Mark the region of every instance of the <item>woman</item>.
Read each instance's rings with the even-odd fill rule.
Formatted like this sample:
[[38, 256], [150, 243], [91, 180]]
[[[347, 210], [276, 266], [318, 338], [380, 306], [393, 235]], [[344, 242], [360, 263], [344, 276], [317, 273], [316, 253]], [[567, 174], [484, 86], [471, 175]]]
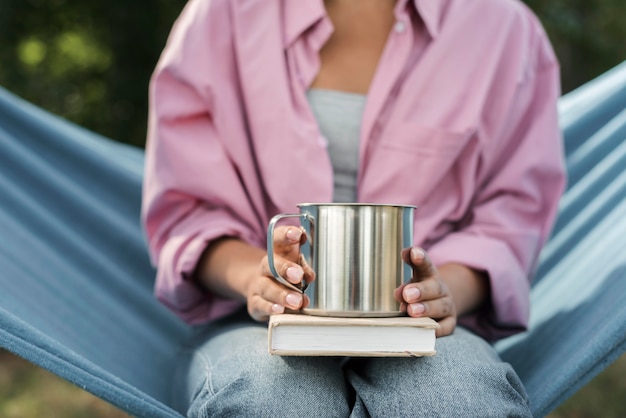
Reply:
[[[529, 416], [530, 412], [523, 386], [510, 366], [502, 362], [488, 342], [519, 332], [527, 326], [529, 280], [536, 258], [550, 230], [564, 185], [561, 142], [555, 105], [560, 92], [557, 60], [538, 20], [516, 0], [248, 0], [191, 0], [177, 21], [151, 81], [151, 110], [147, 149], [143, 215], [153, 259], [157, 267], [156, 296], [185, 321], [199, 325], [197, 339], [191, 343], [180, 371], [182, 380], [175, 388], [182, 408], [189, 416], [262, 415], [345, 416]], [[297, 203], [332, 201], [417, 205], [414, 247], [405, 261], [414, 265], [414, 279], [395, 294], [409, 316], [431, 316], [440, 322], [436, 357], [417, 359], [384, 359], [285, 358], [268, 356], [266, 320], [271, 314], [304, 307], [308, 300], [271, 279], [264, 246], [267, 223], [274, 214], [295, 212]], [[287, 226], [276, 234], [277, 270], [295, 284], [312, 277], [297, 261], [297, 247], [303, 239], [301, 229]]]

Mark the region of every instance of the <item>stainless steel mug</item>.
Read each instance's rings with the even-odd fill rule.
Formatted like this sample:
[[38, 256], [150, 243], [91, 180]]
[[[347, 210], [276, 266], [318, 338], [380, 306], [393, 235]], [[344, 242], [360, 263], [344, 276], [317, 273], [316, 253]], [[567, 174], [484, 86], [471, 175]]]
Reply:
[[[324, 316], [369, 317], [397, 316], [401, 314], [398, 303], [394, 297], [394, 290], [411, 277], [411, 268], [401, 259], [401, 250], [413, 246], [413, 232], [414, 206], [375, 204], [329, 204], [306, 203], [298, 205], [300, 214], [281, 214], [273, 217], [268, 226], [268, 259], [271, 272], [280, 283], [297, 291], [305, 291], [312, 303], [302, 311], [308, 314]], [[315, 280], [303, 290], [290, 283], [278, 274], [274, 265], [273, 243], [275, 225], [284, 218], [298, 218], [307, 235], [307, 242], [300, 247], [302, 255], [315, 272]]]

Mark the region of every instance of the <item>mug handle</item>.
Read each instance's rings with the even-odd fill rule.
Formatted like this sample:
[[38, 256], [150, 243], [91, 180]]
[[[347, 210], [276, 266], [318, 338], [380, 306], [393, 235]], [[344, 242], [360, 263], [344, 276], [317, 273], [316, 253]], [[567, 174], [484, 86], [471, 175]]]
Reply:
[[287, 287], [298, 292], [303, 293], [307, 286], [307, 284], [304, 279], [300, 282], [299, 287], [291, 283], [279, 274], [275, 267], [274, 260], [274, 251], [273, 246], [274, 234], [274, 230], [277, 222], [286, 218], [305, 218], [307, 214], [280, 214], [273, 217], [268, 224], [267, 235], [267, 241], [268, 263], [270, 271], [276, 280]]

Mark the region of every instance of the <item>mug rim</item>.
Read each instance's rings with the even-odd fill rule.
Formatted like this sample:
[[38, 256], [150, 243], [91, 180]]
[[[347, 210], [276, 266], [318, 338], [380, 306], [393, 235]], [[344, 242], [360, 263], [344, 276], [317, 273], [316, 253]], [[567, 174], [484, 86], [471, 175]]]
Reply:
[[396, 204], [376, 203], [342, 202], [334, 203], [330, 202], [324, 203], [317, 203], [308, 202], [304, 203], [300, 203], [295, 206], [300, 207], [308, 207], [315, 206], [319, 207], [326, 206], [363, 207], [387, 207], [406, 208], [410, 208], [417, 209], [417, 206], [413, 205]]

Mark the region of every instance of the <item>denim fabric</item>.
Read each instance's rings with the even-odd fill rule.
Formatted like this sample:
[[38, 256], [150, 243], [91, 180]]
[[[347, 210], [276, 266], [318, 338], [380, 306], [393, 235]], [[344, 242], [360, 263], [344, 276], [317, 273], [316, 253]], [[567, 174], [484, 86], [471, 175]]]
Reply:
[[460, 327], [452, 335], [437, 340], [437, 356], [421, 358], [355, 358], [313, 357], [282, 357], [268, 355], [267, 325], [253, 322], [244, 314], [240, 313], [208, 326], [197, 335], [196, 342], [183, 357], [177, 397], [182, 410], [186, 410], [189, 417], [261, 416], [342, 417], [526, 417], [531, 415], [526, 394], [522, 384], [510, 365], [501, 361], [492, 347], [482, 339]]

